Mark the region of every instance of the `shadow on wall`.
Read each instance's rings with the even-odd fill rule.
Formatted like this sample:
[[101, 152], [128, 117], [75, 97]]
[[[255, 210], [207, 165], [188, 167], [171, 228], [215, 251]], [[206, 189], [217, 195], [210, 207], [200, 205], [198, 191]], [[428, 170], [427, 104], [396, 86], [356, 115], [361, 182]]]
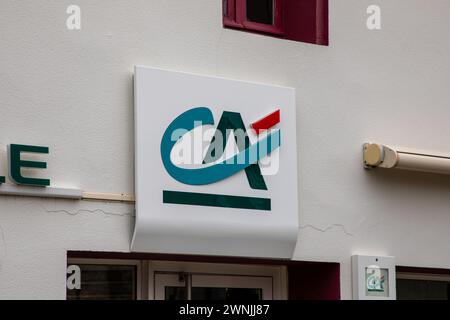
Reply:
[[376, 194], [385, 197], [392, 198], [394, 197], [403, 198], [407, 197], [411, 202], [415, 199], [418, 201], [427, 199], [427, 203], [433, 200], [437, 200], [442, 203], [444, 201], [450, 201], [449, 193], [450, 191], [450, 175], [437, 174], [403, 170], [397, 169], [386, 169], [376, 168], [378, 169], [366, 170], [366, 177], [370, 185], [370, 189]]

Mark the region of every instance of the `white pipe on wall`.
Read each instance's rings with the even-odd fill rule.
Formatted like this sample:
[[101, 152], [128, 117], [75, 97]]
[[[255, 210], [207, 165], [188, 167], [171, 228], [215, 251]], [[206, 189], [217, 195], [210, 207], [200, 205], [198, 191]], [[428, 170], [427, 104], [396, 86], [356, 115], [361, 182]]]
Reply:
[[398, 162], [396, 168], [400, 169], [417, 171], [430, 172], [444, 174], [450, 174], [450, 158], [444, 158], [425, 155], [397, 152], [398, 158]]
[[395, 168], [405, 170], [417, 171], [444, 174], [450, 174], [450, 156], [444, 155], [421, 152], [412, 152], [399, 148], [389, 147], [381, 144], [367, 143], [363, 145], [363, 151], [364, 167], [370, 169], [378, 167], [381, 168]]

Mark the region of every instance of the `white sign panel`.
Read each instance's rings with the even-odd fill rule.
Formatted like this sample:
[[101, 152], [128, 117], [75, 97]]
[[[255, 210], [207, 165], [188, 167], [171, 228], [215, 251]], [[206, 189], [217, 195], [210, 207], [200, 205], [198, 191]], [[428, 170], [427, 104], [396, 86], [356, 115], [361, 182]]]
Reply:
[[295, 89], [169, 71], [143, 67], [135, 67], [135, 167], [136, 223], [131, 251], [141, 252], [282, 258], [291, 258], [298, 235], [297, 170]]

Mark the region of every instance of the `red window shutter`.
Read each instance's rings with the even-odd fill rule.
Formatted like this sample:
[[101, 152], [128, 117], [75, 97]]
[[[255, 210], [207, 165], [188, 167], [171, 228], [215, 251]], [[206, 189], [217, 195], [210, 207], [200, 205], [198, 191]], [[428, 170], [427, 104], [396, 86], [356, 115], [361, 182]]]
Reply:
[[291, 40], [316, 44], [321, 45], [328, 45], [328, 0], [284, 0], [283, 20], [285, 28], [285, 34], [284, 38]]

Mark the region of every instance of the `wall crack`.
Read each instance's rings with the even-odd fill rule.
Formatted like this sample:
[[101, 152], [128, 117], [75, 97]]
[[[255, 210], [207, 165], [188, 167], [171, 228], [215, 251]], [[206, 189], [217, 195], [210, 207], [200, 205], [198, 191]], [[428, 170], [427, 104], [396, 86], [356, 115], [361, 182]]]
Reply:
[[341, 224], [332, 224], [325, 228], [321, 228], [313, 225], [311, 224], [307, 224], [299, 227], [302, 229], [310, 228], [320, 232], [324, 233], [334, 228], [340, 228], [346, 235], [351, 236], [353, 237], [354, 235], [346, 230], [345, 226]]
[[135, 216], [134, 211], [132, 212], [118, 213], [110, 212], [100, 209], [95, 209], [91, 210], [89, 209], [81, 209], [74, 211], [65, 210], [65, 209], [50, 210], [44, 207], [45, 212], [50, 213], [60, 213], [69, 215], [74, 216], [85, 212], [88, 213], [98, 214], [102, 214], [110, 216], [115, 216], [124, 217], [129, 216], [133, 217]]

